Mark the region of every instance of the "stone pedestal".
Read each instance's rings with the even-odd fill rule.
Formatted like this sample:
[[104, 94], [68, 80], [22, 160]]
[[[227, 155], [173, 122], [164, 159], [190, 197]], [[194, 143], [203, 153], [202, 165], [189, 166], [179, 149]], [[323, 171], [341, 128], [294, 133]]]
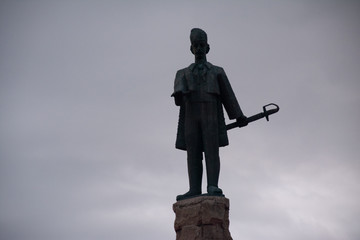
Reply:
[[179, 201], [173, 204], [173, 209], [176, 215], [175, 223], [174, 225], [176, 233], [176, 240], [232, 240], [229, 230], [229, 199], [224, 197], [212, 196], [200, 196], [198, 197], [192, 198]]

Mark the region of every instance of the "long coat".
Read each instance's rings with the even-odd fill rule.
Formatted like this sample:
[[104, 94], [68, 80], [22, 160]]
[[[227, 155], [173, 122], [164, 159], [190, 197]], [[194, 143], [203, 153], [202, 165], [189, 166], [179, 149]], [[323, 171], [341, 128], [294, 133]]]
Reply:
[[[218, 106], [218, 122], [219, 144], [220, 147], [228, 145], [228, 139], [223, 110], [224, 107], [230, 119], [235, 119], [242, 116], [243, 114], [223, 68], [213, 65], [207, 61], [205, 65], [207, 69], [206, 76], [206, 92], [220, 96], [219, 97]], [[196, 64], [192, 63], [189, 67], [177, 71], [174, 86], [174, 91], [172, 95], [175, 99], [175, 104], [180, 107], [179, 117], [176, 141], [175, 145], [177, 149], [186, 150], [185, 131], [185, 108], [184, 99], [187, 95], [196, 90], [195, 80], [194, 82], [193, 70]]]

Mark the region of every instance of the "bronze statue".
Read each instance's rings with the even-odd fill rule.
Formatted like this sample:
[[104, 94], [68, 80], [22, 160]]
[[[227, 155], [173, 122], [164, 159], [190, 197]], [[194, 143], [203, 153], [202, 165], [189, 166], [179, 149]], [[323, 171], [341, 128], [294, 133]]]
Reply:
[[220, 67], [213, 65], [206, 60], [206, 55], [210, 49], [207, 39], [207, 34], [202, 30], [198, 28], [191, 29], [190, 37], [191, 45], [190, 50], [195, 56], [195, 62], [188, 67], [180, 70], [176, 73], [173, 96], [175, 100], [175, 104], [180, 107], [178, 127], [176, 143], [176, 148], [187, 151], [187, 159], [189, 182], [190, 188], [188, 192], [182, 195], [177, 195], [177, 200], [181, 200], [202, 194], [201, 184], [202, 180], [203, 168], [202, 162], [204, 153], [206, 165], [207, 177], [207, 195], [224, 196], [222, 190], [218, 187], [218, 183], [220, 168], [219, 147], [228, 145], [227, 131], [224, 118], [223, 105], [230, 119], [236, 119], [238, 126], [244, 126], [248, 124], [247, 118], [243, 113], [240, 107], [230, 84], [224, 70]]

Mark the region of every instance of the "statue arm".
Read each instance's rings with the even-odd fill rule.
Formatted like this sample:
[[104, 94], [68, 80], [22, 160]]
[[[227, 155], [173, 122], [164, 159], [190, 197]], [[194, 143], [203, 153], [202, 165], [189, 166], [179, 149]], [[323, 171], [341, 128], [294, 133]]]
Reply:
[[183, 102], [183, 96], [186, 92], [187, 87], [186, 86], [184, 71], [183, 69], [178, 71], [177, 71], [174, 83], [174, 91], [172, 95], [170, 96], [174, 97], [176, 107], [177, 106], [181, 106]]
[[230, 119], [235, 119], [244, 117], [244, 115], [237, 100], [234, 92], [226, 75], [225, 72], [222, 68], [219, 68], [218, 79], [220, 90], [220, 94], [222, 103]]

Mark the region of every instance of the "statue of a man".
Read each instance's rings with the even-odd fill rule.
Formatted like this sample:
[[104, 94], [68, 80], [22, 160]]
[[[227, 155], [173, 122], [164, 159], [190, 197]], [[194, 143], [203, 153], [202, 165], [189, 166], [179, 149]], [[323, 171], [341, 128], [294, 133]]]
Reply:
[[223, 105], [230, 119], [236, 119], [242, 125], [247, 125], [247, 119], [240, 107], [230, 84], [224, 70], [220, 67], [213, 65], [206, 60], [206, 55], [210, 49], [207, 39], [207, 34], [202, 30], [198, 28], [191, 29], [190, 37], [191, 45], [190, 50], [195, 56], [195, 62], [188, 67], [178, 71], [175, 80], [173, 96], [175, 100], [175, 104], [180, 107], [180, 111], [176, 144], [176, 148], [187, 151], [187, 159], [189, 182], [190, 187], [189, 191], [182, 195], [177, 195], [177, 201], [202, 194], [201, 184], [202, 180], [203, 168], [202, 162], [204, 153], [206, 162], [207, 180], [207, 195], [223, 196], [222, 190], [218, 187], [218, 183], [220, 168], [219, 147], [228, 145], [228, 140], [224, 117], [223, 109]]

